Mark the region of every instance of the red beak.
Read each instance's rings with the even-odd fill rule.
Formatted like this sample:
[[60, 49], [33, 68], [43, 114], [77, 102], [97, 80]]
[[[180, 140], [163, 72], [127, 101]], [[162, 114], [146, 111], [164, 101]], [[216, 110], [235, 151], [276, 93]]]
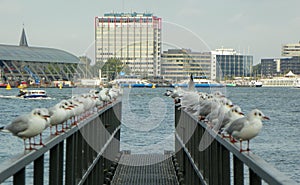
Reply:
[[264, 116], [263, 119], [268, 120], [270, 120], [270, 118], [266, 116]]

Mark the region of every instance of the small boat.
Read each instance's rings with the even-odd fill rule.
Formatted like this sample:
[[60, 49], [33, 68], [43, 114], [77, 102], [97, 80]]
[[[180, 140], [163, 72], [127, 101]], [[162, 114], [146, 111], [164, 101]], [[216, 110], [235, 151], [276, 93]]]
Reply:
[[300, 82], [297, 78], [293, 83], [293, 87], [296, 88], [300, 88]]
[[[211, 88], [218, 87], [225, 87], [225, 85], [208, 79], [206, 76], [193, 76], [194, 87], [195, 86], [196, 88], [200, 88], [204, 87], [203, 88], [207, 87]], [[182, 87], [188, 87], [188, 84], [189, 80], [184, 80], [178, 83], [172, 84], [172, 87], [177, 87], [175, 86]]]
[[45, 90], [34, 90], [20, 89], [19, 94], [18, 93], [17, 97], [26, 98], [35, 98], [39, 99], [40, 98], [48, 98], [47, 94]]
[[153, 86], [153, 84], [148, 82], [147, 80], [142, 79], [138, 76], [134, 75], [120, 75], [120, 76], [113, 80], [108, 83], [112, 85], [117, 85], [121, 87], [126, 87], [130, 88], [137, 87], [147, 87], [152, 88]]
[[263, 85], [261, 81], [255, 81], [253, 80], [249, 82], [249, 85], [252, 87], [262, 87], [262, 85]]

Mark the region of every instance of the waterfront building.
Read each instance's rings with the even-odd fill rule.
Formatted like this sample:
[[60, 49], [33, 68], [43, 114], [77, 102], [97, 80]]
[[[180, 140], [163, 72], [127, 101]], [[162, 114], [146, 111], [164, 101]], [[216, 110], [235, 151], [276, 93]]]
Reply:
[[287, 57], [299, 56], [300, 58], [300, 40], [299, 43], [291, 44], [284, 44], [282, 47], [282, 56]]
[[265, 77], [271, 77], [281, 75], [283, 75], [290, 71], [291, 71], [295, 74], [299, 75], [300, 73], [300, 57], [295, 57], [289, 57], [275, 58], [261, 59], [261, 74]]
[[177, 81], [185, 79], [191, 74], [195, 76], [206, 76], [210, 79], [211, 53], [209, 52], [194, 52], [189, 49], [167, 49], [169, 50], [163, 52], [161, 58], [161, 74], [165, 79], [173, 81]]
[[214, 80], [225, 80], [229, 78], [240, 77], [250, 77], [252, 74], [253, 56], [244, 54], [241, 54], [237, 52], [233, 49], [227, 49], [221, 48], [223, 49], [217, 49], [211, 52], [211, 79]]
[[280, 71], [280, 58], [264, 58], [266, 59], [261, 59], [261, 75], [265, 77], [270, 77], [277, 76]]
[[161, 54], [161, 31], [162, 27], [161, 18], [157, 17], [150, 13], [135, 13], [105, 13], [104, 16], [95, 18], [95, 24], [96, 62], [105, 63], [108, 59], [113, 58], [120, 59], [126, 68], [130, 70], [130, 73], [145, 77], [150, 76], [160, 76], [161, 70], [160, 66]]
[[80, 76], [80, 62], [79, 58], [68, 52], [61, 50], [52, 48], [38, 47], [33, 47], [28, 45], [26, 36], [24, 28], [23, 28], [19, 45], [8, 45], [0, 44], [0, 71], [1, 77], [0, 81], [9, 82], [14, 85], [22, 81], [30, 82], [31, 84], [50, 83], [57, 80], [62, 80], [69, 81], [73, 80], [75, 74]]

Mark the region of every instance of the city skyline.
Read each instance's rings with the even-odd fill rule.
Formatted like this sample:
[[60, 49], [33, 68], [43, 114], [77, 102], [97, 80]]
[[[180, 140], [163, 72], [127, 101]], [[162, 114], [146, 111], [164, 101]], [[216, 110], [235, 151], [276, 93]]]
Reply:
[[188, 48], [194, 51], [208, 51], [223, 47], [226, 48], [232, 48], [241, 53], [248, 53], [254, 56], [253, 64], [259, 63], [261, 58], [274, 57], [281, 57], [281, 45], [289, 43], [299, 43], [300, 17], [297, 13], [300, 3], [296, 0], [278, 1], [264, 0], [260, 1], [222, 0], [215, 2], [206, 2], [197, 0], [179, 1], [174, 1], [166, 0], [161, 2], [157, 1], [135, 1], [131, 0], [125, 1], [97, 1], [93, 0], [87, 1], [47, 1], [43, 2], [35, 0], [25, 2], [18, 0], [0, 0], [0, 20], [2, 29], [0, 31], [0, 44], [18, 45], [23, 26], [26, 32], [29, 46], [41, 46], [61, 49], [69, 52], [77, 56], [93, 53], [92, 47], [94, 40], [94, 18], [108, 12], [145, 12], [152, 13], [162, 18], [163, 24], [163, 34], [162, 39], [164, 47], [163, 50], [167, 49], [166, 47]]

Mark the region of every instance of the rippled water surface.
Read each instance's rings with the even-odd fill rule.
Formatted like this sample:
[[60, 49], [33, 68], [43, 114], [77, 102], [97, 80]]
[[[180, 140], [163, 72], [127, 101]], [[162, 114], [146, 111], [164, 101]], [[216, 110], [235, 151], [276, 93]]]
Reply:
[[[251, 141], [250, 146], [253, 152], [268, 162], [272, 164], [278, 169], [300, 183], [300, 124], [300, 106], [299, 102], [300, 94], [300, 89], [286, 88], [271, 88], [263, 87], [261, 88], [231, 88], [217, 89], [221, 91], [236, 104], [240, 106], [245, 113], [249, 112], [251, 109], [258, 108], [266, 115], [270, 117], [271, 121], [265, 121], [261, 133]], [[162, 96], [167, 88], [158, 88], [154, 89], [148, 88], [134, 88], [130, 89], [124, 89], [123, 104], [123, 109], [121, 137], [121, 150], [130, 150], [134, 153], [163, 153], [164, 150], [174, 150], [174, 107], [172, 98]], [[0, 98], [0, 126], [6, 125], [15, 117], [23, 113], [28, 112], [34, 108], [39, 107], [49, 107], [63, 99], [69, 98], [75, 90], [77, 94], [80, 89], [73, 90], [71, 89], [45, 89], [52, 98], [49, 100], [31, 100], [9, 99]], [[23, 141], [9, 134], [0, 133], [0, 163], [23, 151]], [[14, 89], [7, 91], [4, 89], [0, 89], [0, 95], [5, 95], [9, 96], [17, 94], [18, 90]], [[211, 89], [197, 89], [201, 91], [211, 92]]]

